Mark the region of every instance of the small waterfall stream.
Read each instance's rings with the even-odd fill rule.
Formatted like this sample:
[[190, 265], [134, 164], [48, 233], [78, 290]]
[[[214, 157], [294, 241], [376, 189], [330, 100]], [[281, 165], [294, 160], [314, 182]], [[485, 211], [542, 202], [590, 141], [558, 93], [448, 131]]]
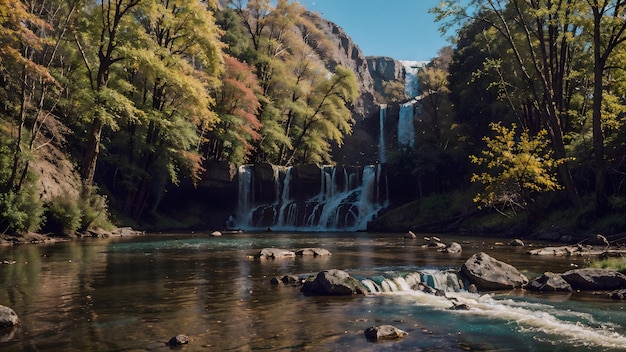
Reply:
[[411, 148], [414, 146], [414, 142], [415, 134], [413, 121], [414, 117], [414, 105], [417, 101], [414, 99], [410, 101], [400, 105], [400, 108], [398, 124], [398, 145], [402, 147], [407, 147]]
[[387, 112], [387, 104], [381, 104], [379, 114], [379, 163], [386, 163], [386, 155], [385, 134], [385, 124]]

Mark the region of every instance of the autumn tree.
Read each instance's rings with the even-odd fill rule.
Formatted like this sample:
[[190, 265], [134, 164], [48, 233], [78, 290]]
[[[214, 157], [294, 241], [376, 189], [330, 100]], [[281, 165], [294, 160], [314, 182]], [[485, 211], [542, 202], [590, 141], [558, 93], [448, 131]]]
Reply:
[[471, 180], [482, 184], [484, 188], [473, 200], [483, 206], [494, 208], [502, 214], [513, 213], [520, 209], [529, 210], [534, 200], [534, 196], [539, 193], [557, 190], [561, 188], [553, 171], [563, 160], [553, 158], [552, 151], [547, 148], [546, 131], [541, 129], [533, 138], [526, 129], [519, 133], [515, 124], [508, 128], [498, 123], [492, 123], [491, 127], [495, 133], [494, 137], [483, 137], [487, 147], [482, 151], [480, 156], [470, 155], [472, 163], [486, 167], [485, 171], [473, 175]]
[[170, 182], [177, 183], [184, 171], [195, 183], [202, 173], [202, 158], [199, 152], [200, 141], [199, 137], [200, 131], [212, 128], [218, 121], [218, 117], [213, 110], [214, 100], [210, 93], [219, 85], [218, 76], [222, 70], [221, 44], [219, 40], [220, 32], [216, 25], [212, 12], [213, 3], [194, 0], [146, 2], [132, 12], [136, 23], [142, 28], [131, 48], [121, 47], [119, 52], [124, 56], [125, 79], [132, 88], [128, 93], [128, 98], [139, 113], [120, 119], [117, 125], [123, 125], [127, 136], [125, 155], [129, 166], [123, 176], [126, 196], [123, 209], [125, 213], [135, 218], [140, 218], [147, 206], [155, 208], [165, 185]]
[[242, 165], [250, 155], [254, 147], [253, 143], [261, 138], [259, 131], [262, 126], [256, 115], [260, 109], [259, 95], [261, 90], [256, 77], [249, 66], [230, 56], [224, 55], [225, 71], [222, 77], [222, 86], [215, 92], [215, 111], [220, 120], [216, 126], [210, 130], [205, 131], [206, 139], [205, 146], [207, 159], [226, 160]]

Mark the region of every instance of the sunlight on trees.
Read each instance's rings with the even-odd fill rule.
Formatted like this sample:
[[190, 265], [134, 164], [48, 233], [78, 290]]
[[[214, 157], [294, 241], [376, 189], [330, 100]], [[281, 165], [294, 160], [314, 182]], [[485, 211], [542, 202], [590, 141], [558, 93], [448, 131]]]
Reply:
[[486, 144], [486, 149], [482, 151], [481, 156], [469, 155], [472, 163], [486, 167], [487, 171], [472, 175], [471, 181], [481, 183], [484, 187], [484, 191], [476, 195], [474, 201], [486, 207], [492, 207], [504, 215], [509, 211], [514, 213], [519, 209], [526, 209], [534, 200], [534, 195], [543, 192], [553, 191], [561, 189], [556, 177], [554, 170], [563, 160], [553, 158], [553, 152], [547, 148], [546, 131], [542, 130], [534, 137], [530, 136], [528, 130], [524, 130], [518, 135], [516, 131], [517, 127], [514, 123], [510, 129], [498, 123], [490, 123], [491, 128], [496, 134], [494, 138], [484, 137]]

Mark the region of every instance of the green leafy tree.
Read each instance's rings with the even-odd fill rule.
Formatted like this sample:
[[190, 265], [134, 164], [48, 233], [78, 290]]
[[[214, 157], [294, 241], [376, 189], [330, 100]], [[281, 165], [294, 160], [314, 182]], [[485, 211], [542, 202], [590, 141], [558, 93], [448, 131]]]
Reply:
[[[541, 126], [546, 126], [556, 158], [567, 161], [566, 136], [572, 128], [570, 110], [571, 96], [574, 86], [571, 81], [575, 54], [580, 53], [585, 43], [578, 39], [583, 29], [579, 24], [580, 4], [576, 2], [526, 1], [515, 0], [503, 1], [496, 0], [476, 1], [472, 0], [464, 7], [453, 1], [443, 1], [436, 10], [439, 20], [449, 19], [449, 25], [467, 20], [483, 22], [505, 45], [501, 45], [498, 54], [511, 60], [506, 62], [493, 61], [500, 68], [514, 68], [515, 75], [498, 80], [504, 84], [517, 83], [522, 90], [514, 96], [524, 98], [512, 100], [519, 111], [523, 111], [528, 117], [537, 116]], [[576, 185], [571, 174], [569, 162], [563, 162], [558, 165], [559, 174], [565, 190], [572, 204], [578, 207], [581, 203]], [[474, 12], [469, 15], [468, 9]], [[524, 126], [530, 128], [536, 126]]]
[[474, 201], [484, 206], [491, 207], [506, 215], [507, 211], [515, 213], [517, 209], [524, 209], [529, 210], [536, 194], [561, 189], [553, 170], [564, 160], [553, 158], [552, 151], [547, 148], [546, 131], [542, 130], [534, 137], [530, 136], [528, 130], [524, 130], [518, 135], [516, 131], [517, 127], [514, 123], [510, 129], [498, 123], [492, 123], [491, 127], [495, 133], [495, 138], [484, 137], [486, 147], [479, 156], [471, 155], [470, 159], [472, 163], [484, 166], [487, 170], [479, 174], [473, 174], [470, 181], [484, 184], [484, 190], [475, 196]]
[[195, 182], [200, 178], [202, 170], [202, 158], [199, 153], [200, 131], [212, 128], [220, 119], [212, 109], [215, 102], [210, 93], [219, 85], [218, 77], [223, 67], [220, 37], [221, 32], [215, 23], [212, 10], [214, 3], [195, 0], [158, 1], [144, 2], [143, 6], [136, 8], [133, 14], [141, 29], [132, 47], [121, 47], [120, 51], [125, 59], [126, 81], [133, 86], [128, 95], [133, 105], [142, 112], [122, 120], [128, 133], [126, 155], [130, 167], [125, 177], [126, 199], [124, 203], [124, 213], [139, 219], [149, 205], [151, 210], [156, 209], [164, 187], [169, 182], [178, 184], [181, 174], [185, 173]]
[[87, 106], [84, 110], [88, 131], [81, 166], [82, 190], [84, 198], [91, 198], [97, 162], [101, 147], [102, 132], [105, 125], [116, 128], [118, 118], [131, 118], [141, 114], [126, 94], [131, 88], [123, 82], [120, 71], [122, 62], [125, 58], [123, 52], [133, 47], [136, 40], [141, 37], [137, 23], [133, 17], [133, 11], [140, 6], [142, 0], [104, 0], [88, 2], [85, 6], [85, 17], [81, 18], [80, 31], [75, 31], [75, 41], [84, 63], [89, 83], [89, 94], [82, 94], [84, 101], [79, 103]]

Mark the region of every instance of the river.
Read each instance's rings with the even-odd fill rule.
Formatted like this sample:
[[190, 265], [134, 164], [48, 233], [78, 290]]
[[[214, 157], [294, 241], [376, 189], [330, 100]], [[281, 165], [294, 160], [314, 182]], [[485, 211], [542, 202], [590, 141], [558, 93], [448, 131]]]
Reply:
[[[156, 234], [137, 237], [79, 240], [48, 245], [31, 245], [0, 248], [0, 260], [13, 264], [0, 264], [0, 304], [13, 308], [21, 319], [17, 328], [0, 330], [0, 351], [167, 351], [166, 342], [176, 334], [185, 334], [191, 339], [184, 351], [389, 351], [626, 351], [626, 316], [623, 303], [587, 293], [541, 294], [520, 290], [474, 294], [463, 292], [447, 293], [472, 307], [465, 311], [451, 311], [448, 299], [397, 287], [386, 292], [348, 297], [315, 297], [303, 295], [297, 287], [272, 285], [269, 279], [286, 274], [306, 275], [333, 268], [345, 270], [355, 277], [381, 278], [413, 272], [436, 274], [450, 268], [458, 268], [472, 254], [483, 251], [495, 258], [513, 265], [531, 279], [546, 271], [561, 272], [584, 265], [583, 258], [537, 257], [526, 254], [527, 248], [510, 247], [507, 240], [475, 237], [439, 236], [443, 242], [457, 241], [464, 247], [461, 255], [452, 255], [421, 247], [427, 241], [402, 239], [402, 234], [351, 232], [302, 233], [229, 233], [217, 238], [204, 234]], [[329, 257], [262, 260], [252, 257], [264, 247], [295, 248], [324, 247], [333, 254]], [[368, 326], [390, 324], [408, 332], [408, 336], [394, 341], [368, 342], [363, 333]]]

